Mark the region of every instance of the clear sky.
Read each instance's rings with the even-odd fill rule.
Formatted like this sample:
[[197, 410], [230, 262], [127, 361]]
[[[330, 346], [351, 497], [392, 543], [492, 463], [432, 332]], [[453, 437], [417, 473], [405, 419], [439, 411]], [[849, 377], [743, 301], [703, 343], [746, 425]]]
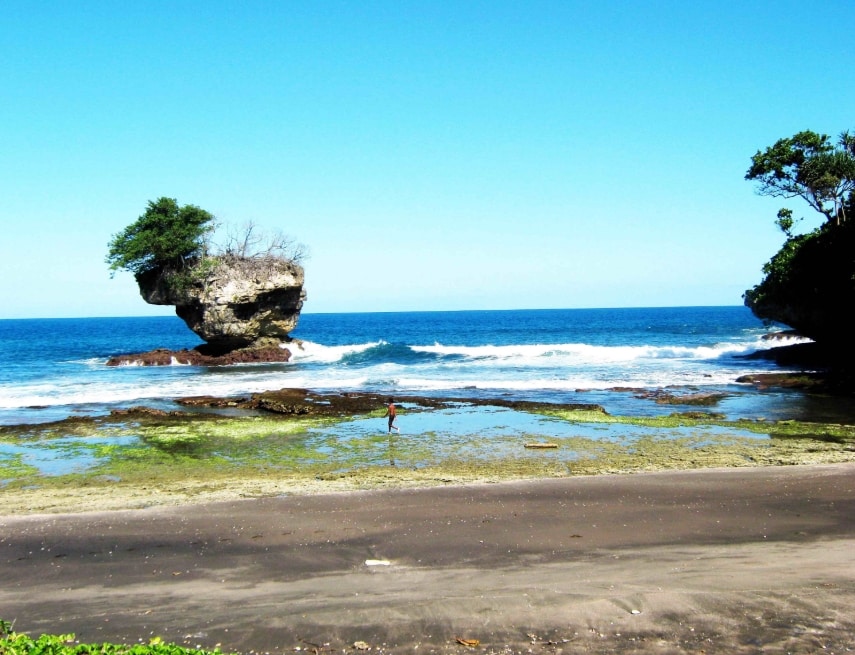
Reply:
[[[754, 152], [805, 128], [835, 136], [855, 127], [855, 14], [851, 1], [487, 1], [231, 2], [116, 2], [3, 0], [0, 17], [0, 318], [171, 314], [172, 308], [146, 305], [128, 272], [111, 279], [104, 259], [110, 238], [143, 213], [147, 202], [163, 195], [203, 207], [227, 223], [253, 222], [285, 233], [308, 246], [305, 312], [711, 305], [740, 305], [742, 292], [760, 280], [762, 266], [784, 241], [773, 220], [783, 201], [759, 197], [744, 176]], [[812, 211], [792, 201], [797, 217]]]

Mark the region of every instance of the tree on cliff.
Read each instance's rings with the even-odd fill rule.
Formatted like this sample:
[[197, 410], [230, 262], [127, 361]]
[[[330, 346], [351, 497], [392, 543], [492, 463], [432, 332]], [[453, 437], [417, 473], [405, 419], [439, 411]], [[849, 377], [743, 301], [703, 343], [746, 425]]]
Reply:
[[[761, 183], [758, 192], [762, 195], [788, 198], [801, 197], [815, 210], [825, 216], [827, 221], [839, 224], [846, 221], [845, 202], [855, 187], [855, 137], [845, 132], [840, 136], [836, 146], [828, 136], [809, 131], [802, 131], [789, 138], [781, 139], [763, 152], [758, 151], [752, 158], [752, 164], [744, 178]], [[785, 208], [779, 212], [779, 226], [782, 218], [791, 228], [791, 212]]]
[[148, 274], [168, 270], [182, 270], [189, 260], [199, 257], [204, 252], [206, 236], [213, 230], [214, 215], [194, 205], [179, 206], [175, 199], [162, 197], [155, 201], [150, 201], [144, 214], [111, 239], [106, 260], [111, 271], [126, 270], [133, 273], [138, 280]]
[[836, 145], [827, 136], [804, 130], [788, 139], [781, 139], [765, 151], [755, 153], [745, 178], [760, 183], [758, 191], [761, 195], [790, 198], [799, 196], [826, 219], [821, 226], [805, 234], [793, 234], [793, 211], [784, 207], [777, 214], [777, 223], [787, 237], [782, 247], [763, 268], [764, 280], [744, 294], [744, 302], [758, 318], [785, 324], [816, 341], [851, 349], [848, 325], [849, 308], [855, 301], [855, 221], [849, 221], [855, 208], [855, 138], [843, 132]]

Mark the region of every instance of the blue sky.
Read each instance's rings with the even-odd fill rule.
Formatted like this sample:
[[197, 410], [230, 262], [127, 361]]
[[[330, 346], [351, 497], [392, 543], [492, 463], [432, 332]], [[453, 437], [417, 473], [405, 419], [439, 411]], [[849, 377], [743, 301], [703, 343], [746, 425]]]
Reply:
[[[147, 306], [127, 272], [111, 278], [104, 259], [110, 237], [135, 220], [160, 195], [201, 206], [229, 224], [251, 220], [263, 227], [283, 231], [308, 247], [305, 312], [322, 312], [708, 305], [737, 305], [784, 239], [773, 223], [782, 201], [759, 197], [743, 176], [755, 151], [805, 128], [834, 135], [855, 128], [855, 13], [850, 2], [506, 2], [501, 0], [458, 2], [215, 2], [48, 2], [7, 0], [0, 5], [0, 225], [0, 318], [171, 314], [173, 308]], [[808, 208], [792, 201], [796, 215], [812, 219]]]

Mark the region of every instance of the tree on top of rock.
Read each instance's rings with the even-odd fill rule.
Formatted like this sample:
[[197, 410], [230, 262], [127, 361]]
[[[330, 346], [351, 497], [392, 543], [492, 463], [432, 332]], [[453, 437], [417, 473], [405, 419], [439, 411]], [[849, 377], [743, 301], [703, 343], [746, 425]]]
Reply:
[[189, 260], [196, 259], [204, 253], [206, 236], [214, 230], [214, 215], [194, 205], [179, 206], [175, 199], [162, 197], [155, 201], [150, 201], [144, 214], [111, 239], [106, 260], [111, 271], [125, 270], [134, 274], [137, 279], [147, 274], [168, 270], [182, 270]]
[[123, 270], [133, 273], [143, 299], [150, 304], [174, 306], [177, 315], [213, 349], [209, 354], [221, 354], [253, 344], [258, 347], [276, 346], [289, 339], [289, 333], [296, 325], [305, 296], [303, 288], [304, 272], [298, 262], [305, 254], [304, 247], [278, 232], [267, 236], [249, 222], [241, 232], [230, 234], [223, 245], [218, 246], [213, 239], [215, 224], [213, 215], [193, 205], [179, 206], [175, 199], [160, 198], [149, 203], [144, 214], [111, 239], [106, 260], [112, 272]]

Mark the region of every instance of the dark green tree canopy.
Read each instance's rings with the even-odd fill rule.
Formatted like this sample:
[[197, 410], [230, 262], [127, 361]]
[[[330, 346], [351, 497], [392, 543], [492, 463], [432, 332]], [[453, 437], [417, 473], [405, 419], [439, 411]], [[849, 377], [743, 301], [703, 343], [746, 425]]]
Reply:
[[[752, 164], [745, 175], [745, 179], [759, 182], [758, 193], [768, 196], [790, 198], [799, 197], [805, 200], [811, 207], [825, 216], [828, 222], [839, 224], [847, 219], [845, 203], [849, 195], [855, 188], [855, 138], [844, 131], [836, 144], [826, 135], [808, 131], [802, 131], [789, 138], [781, 139], [763, 152], [759, 151], [752, 157]], [[788, 227], [793, 227], [790, 220]]]
[[179, 206], [175, 199], [162, 197], [155, 201], [150, 201], [144, 214], [111, 239], [106, 260], [111, 271], [125, 270], [134, 274], [137, 278], [156, 271], [183, 269], [187, 261], [201, 256], [205, 248], [205, 236], [214, 229], [214, 215], [194, 205]]
[[763, 152], [757, 151], [745, 178], [760, 183], [759, 193], [770, 196], [802, 198], [826, 219], [822, 225], [806, 234], [793, 234], [793, 211], [784, 207], [777, 214], [777, 224], [788, 237], [782, 247], [763, 268], [764, 280], [744, 294], [744, 302], [758, 318], [787, 325], [818, 342], [834, 345], [842, 357], [855, 359], [850, 336], [850, 308], [855, 302], [855, 221], [848, 221], [855, 209], [855, 138], [844, 132], [835, 145], [828, 136], [806, 131], [778, 141]]

